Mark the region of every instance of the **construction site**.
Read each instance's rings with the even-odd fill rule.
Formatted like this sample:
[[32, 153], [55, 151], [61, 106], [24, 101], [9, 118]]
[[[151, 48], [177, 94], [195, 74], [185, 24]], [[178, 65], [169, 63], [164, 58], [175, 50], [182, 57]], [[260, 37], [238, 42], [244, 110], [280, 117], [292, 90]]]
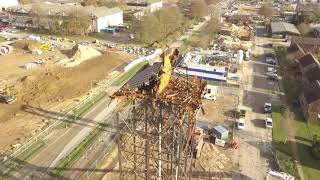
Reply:
[[211, 177], [210, 173], [221, 171], [220, 178], [231, 176], [223, 171], [232, 167], [229, 157], [220, 152], [219, 148], [214, 145], [215, 141], [206, 130], [197, 125], [197, 114], [205, 112], [202, 106], [202, 99], [206, 86], [207, 82], [197, 78], [179, 77], [172, 76], [172, 68], [177, 64], [178, 58], [178, 50], [174, 49], [169, 49], [163, 54], [164, 63], [157, 62], [141, 71], [135, 76], [122, 88], [111, 96], [119, 101], [124, 101], [128, 102], [126, 111], [118, 111], [116, 116], [117, 126], [117, 164], [114, 168], [114, 172], [107, 173], [103, 179], [117, 178], [122, 179], [188, 179], [193, 177], [198, 179]]
[[99, 92], [103, 84], [121, 75], [118, 67], [131, 61], [134, 55], [109, 48], [97, 48], [87, 45], [80, 45], [70, 41], [48, 40], [43, 40], [39, 42], [30, 37], [15, 41], [10, 45], [5, 45], [1, 46], [0, 65], [2, 69], [0, 73], [0, 95], [12, 97], [14, 103], [7, 104], [0, 103], [1, 138], [0, 143], [0, 152], [5, 152], [18, 146], [23, 142], [47, 127], [53, 120], [33, 115], [25, 111], [23, 107], [27, 105], [59, 112], [69, 111], [78, 105], [81, 101], [85, 100], [98, 90]]

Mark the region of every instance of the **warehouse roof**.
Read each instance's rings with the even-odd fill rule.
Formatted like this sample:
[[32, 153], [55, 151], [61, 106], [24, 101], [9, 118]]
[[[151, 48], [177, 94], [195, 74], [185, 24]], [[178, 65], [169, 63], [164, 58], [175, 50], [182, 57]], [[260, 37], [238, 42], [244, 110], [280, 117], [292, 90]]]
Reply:
[[296, 27], [295, 26], [295, 25], [289, 23], [283, 22], [273, 22], [272, 24], [271, 22], [271, 27], [272, 33], [288, 33], [295, 34], [299, 35], [300, 33]]

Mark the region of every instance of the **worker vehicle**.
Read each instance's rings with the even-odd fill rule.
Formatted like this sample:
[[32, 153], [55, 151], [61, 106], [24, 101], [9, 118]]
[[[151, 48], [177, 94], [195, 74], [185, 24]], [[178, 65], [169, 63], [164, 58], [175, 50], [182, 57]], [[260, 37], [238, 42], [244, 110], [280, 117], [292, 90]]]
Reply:
[[271, 57], [266, 57], [265, 60], [265, 62], [269, 64], [276, 65], [277, 63], [275, 58]]
[[266, 118], [265, 120], [265, 124], [266, 128], [273, 128], [273, 123], [271, 118]]
[[279, 79], [278, 75], [273, 73], [274, 74], [267, 74], [267, 79], [273, 81], [278, 81]]
[[242, 119], [240, 118], [245, 119], [246, 115], [246, 110], [242, 109], [240, 109], [239, 114], [239, 118]]
[[276, 69], [272, 67], [268, 67], [267, 69], [267, 73], [275, 73], [276, 75], [277, 71]]
[[272, 104], [267, 102], [264, 104], [264, 112], [267, 113], [271, 113], [272, 111]]
[[205, 92], [203, 98], [205, 99], [212, 100], [216, 100], [217, 88], [219, 87], [211, 85], [207, 85], [205, 89]]
[[0, 95], [0, 102], [3, 103], [7, 104], [11, 104], [15, 101], [14, 97], [6, 95]]
[[240, 118], [237, 123], [237, 128], [241, 130], [242, 129], [244, 129], [245, 125], [245, 119], [241, 118]]

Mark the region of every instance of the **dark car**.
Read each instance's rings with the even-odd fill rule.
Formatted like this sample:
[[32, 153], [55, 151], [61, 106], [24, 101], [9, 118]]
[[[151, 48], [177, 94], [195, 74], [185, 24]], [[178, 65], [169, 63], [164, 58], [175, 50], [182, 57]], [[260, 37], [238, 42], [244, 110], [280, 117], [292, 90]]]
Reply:
[[14, 97], [5, 95], [1, 95], [3, 96], [0, 96], [0, 101], [1, 103], [12, 104], [14, 101], [15, 100]]

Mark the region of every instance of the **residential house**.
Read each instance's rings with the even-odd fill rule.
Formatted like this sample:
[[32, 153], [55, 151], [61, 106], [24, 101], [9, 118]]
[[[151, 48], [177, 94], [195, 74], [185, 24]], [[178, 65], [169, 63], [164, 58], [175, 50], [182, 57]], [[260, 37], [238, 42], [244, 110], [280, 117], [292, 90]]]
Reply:
[[301, 22], [310, 20], [310, 18], [313, 14], [314, 10], [317, 10], [315, 9], [320, 8], [320, 3], [313, 3], [309, 2], [307, 3], [298, 3], [296, 10], [297, 15], [299, 18], [298, 17], [298, 22], [296, 23], [300, 24]]
[[304, 89], [300, 96], [299, 95], [299, 99], [303, 114], [306, 120], [310, 122], [318, 122], [320, 119], [320, 80], [316, 80], [312, 85]]
[[317, 80], [320, 80], [320, 64], [318, 60], [310, 53], [307, 54], [299, 60], [299, 69], [301, 74], [301, 80], [304, 86], [307, 87]]
[[315, 38], [319, 38], [320, 40], [320, 25], [313, 27], [313, 33]]
[[290, 46], [287, 50], [286, 59], [290, 67], [295, 67], [299, 65], [298, 60], [305, 56], [305, 52], [304, 51], [300, 46], [300, 45], [294, 42], [292, 42]]
[[311, 53], [316, 54], [320, 52], [320, 38], [305, 37], [301, 36], [292, 36], [291, 40], [291, 44], [294, 43], [298, 44], [305, 52], [306, 53]]
[[286, 38], [289, 36], [300, 35], [300, 33], [298, 29], [296, 28], [294, 24], [292, 24], [285, 22], [272, 22], [270, 28], [271, 28], [271, 32], [273, 37]]
[[64, 20], [68, 19], [69, 12], [86, 12], [90, 17], [91, 21], [91, 25], [88, 29], [88, 32], [99, 32], [104, 29], [110, 26], [117, 26], [123, 24], [123, 13], [121, 9], [117, 8], [98, 7], [90, 6], [83, 7], [83, 6], [71, 4], [56, 4], [46, 2], [48, 3], [39, 3], [23, 5], [16, 6], [8, 8], [9, 18], [9, 23], [13, 26], [21, 28], [39, 28], [50, 29], [50, 21], [46, 24], [40, 24], [32, 14], [32, 8], [36, 6], [41, 9], [41, 11], [47, 13], [39, 17], [47, 20]]

